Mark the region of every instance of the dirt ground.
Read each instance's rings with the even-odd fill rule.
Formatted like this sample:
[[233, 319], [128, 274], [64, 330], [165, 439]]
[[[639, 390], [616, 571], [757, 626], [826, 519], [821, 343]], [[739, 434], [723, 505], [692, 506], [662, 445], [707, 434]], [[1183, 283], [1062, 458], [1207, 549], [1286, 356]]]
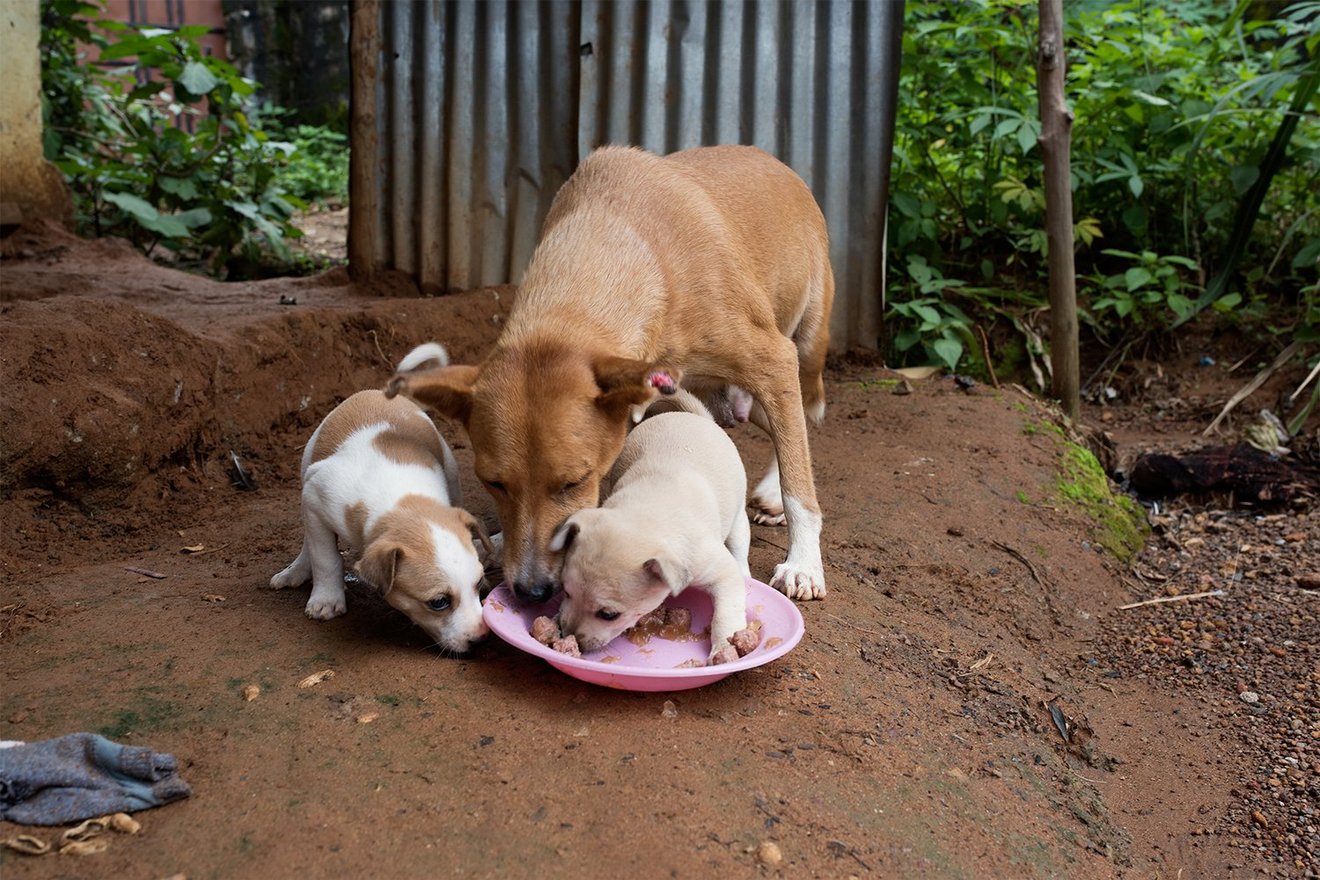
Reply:
[[[1181, 877], [1314, 876], [1320, 748], [1320, 597], [1296, 583], [1319, 556], [1320, 529], [1304, 508], [1227, 514], [1196, 506], [1163, 511], [1144, 554], [1122, 562], [1103, 548], [1115, 537], [1108, 501], [1089, 511], [1065, 497], [1082, 478], [1048, 407], [1022, 391], [929, 378], [902, 395], [895, 376], [861, 359], [839, 359], [828, 374], [829, 414], [812, 436], [829, 598], [801, 605], [808, 633], [787, 657], [704, 688], [672, 694], [627, 694], [582, 684], [492, 639], [466, 657], [441, 656], [414, 626], [360, 586], [350, 588], [350, 613], [329, 623], [305, 618], [306, 591], [265, 589], [299, 547], [299, 450], [321, 417], [353, 390], [382, 385], [395, 361], [419, 341], [442, 340], [459, 362], [477, 360], [495, 338], [514, 292], [509, 287], [420, 300], [398, 278], [355, 287], [340, 270], [312, 278], [225, 285], [151, 265], [118, 242], [85, 242], [49, 229], [19, 231], [0, 249], [0, 518], [1, 739], [32, 741], [87, 730], [176, 755], [193, 796], [137, 815], [145, 829], [92, 857], [0, 855], [4, 877], [210, 878], [320, 876], [595, 877]], [[1248, 372], [1199, 369], [1190, 350], [1176, 369], [1135, 366], [1122, 395], [1086, 421], [1114, 432], [1120, 450], [1186, 446]], [[751, 571], [764, 580], [783, 555], [785, 530], [754, 525]], [[1226, 597], [1126, 610], [1119, 605], [1210, 585]], [[748, 427], [732, 432], [755, 478], [765, 464], [769, 442]], [[490, 500], [465, 470], [467, 506], [493, 522]], [[440, 425], [464, 467], [472, 458], [461, 427]], [[1265, 399], [1301, 378], [1291, 370], [1259, 393]], [[0, 838], [59, 831], [0, 824]], [[308, 689], [297, 683], [324, 668], [335, 676]]]

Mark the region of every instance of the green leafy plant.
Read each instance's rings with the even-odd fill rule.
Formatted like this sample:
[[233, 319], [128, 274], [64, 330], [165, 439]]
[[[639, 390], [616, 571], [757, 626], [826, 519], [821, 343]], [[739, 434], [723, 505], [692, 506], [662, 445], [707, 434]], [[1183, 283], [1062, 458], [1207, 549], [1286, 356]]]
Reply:
[[1095, 278], [1095, 282], [1101, 293], [1092, 300], [1092, 308], [1096, 314], [1111, 310], [1120, 322], [1143, 326], [1160, 326], [1169, 322], [1169, 312], [1176, 319], [1190, 313], [1194, 302], [1187, 294], [1187, 284], [1182, 270], [1197, 270], [1197, 263], [1184, 257], [1172, 255], [1159, 255], [1149, 250], [1138, 253], [1106, 248], [1103, 253], [1130, 263], [1123, 272]]
[[[1303, 329], [1313, 321], [1300, 293], [1315, 284], [1320, 238], [1320, 122], [1306, 90], [1320, 53], [1320, 1], [1286, 4], [1072, 0], [1065, 4], [1069, 102], [1075, 116], [1071, 144], [1079, 300], [1098, 332], [1164, 331], [1194, 311], [1209, 271], [1218, 271], [1224, 255], [1240, 246], [1243, 271], [1218, 293], [1214, 315], [1241, 323], [1271, 311], [1273, 324]], [[901, 301], [955, 296], [968, 318], [988, 328], [1018, 326], [1016, 316], [1045, 306], [1046, 253], [1037, 120], [1035, 5], [1006, 0], [966, 0], [958, 3], [910, 2], [907, 7], [891, 182], [890, 243], [901, 258], [890, 262], [892, 341], [913, 324]], [[943, 279], [975, 279], [987, 289], [1016, 291], [1014, 304], [948, 283], [933, 293], [910, 281], [910, 257], [916, 255]], [[1259, 211], [1243, 221], [1240, 206], [1253, 193], [1259, 200]], [[1275, 149], [1286, 121], [1286, 150]]]
[[280, 184], [291, 194], [304, 202], [321, 202], [341, 205], [348, 200], [349, 146], [347, 134], [329, 127], [290, 123], [292, 111], [264, 103], [253, 117], [272, 140], [288, 146], [285, 161], [279, 173]]
[[909, 277], [919, 296], [893, 304], [892, 314], [902, 326], [894, 337], [894, 347], [901, 357], [915, 350], [921, 350], [926, 363], [942, 364], [953, 372], [964, 357], [966, 346], [973, 341], [971, 320], [959, 307], [935, 295], [954, 287], [962, 286], [964, 282], [954, 279], [946, 279], [919, 255], [912, 255], [908, 261]]
[[[159, 246], [175, 252], [183, 259], [204, 261], [214, 273], [224, 275], [235, 265], [262, 261], [269, 253], [288, 261], [287, 239], [301, 234], [290, 220], [301, 202], [282, 186], [278, 173], [293, 147], [272, 140], [249, 120], [246, 108], [255, 86], [228, 63], [204, 53], [196, 40], [207, 30], [204, 26], [135, 29], [117, 21], [88, 19], [98, 7], [73, 0], [54, 0], [43, 9], [43, 86], [47, 127], [46, 152], [69, 180], [80, 225], [94, 233], [122, 235], [149, 253]], [[80, 45], [99, 51], [96, 65], [89, 64]]]

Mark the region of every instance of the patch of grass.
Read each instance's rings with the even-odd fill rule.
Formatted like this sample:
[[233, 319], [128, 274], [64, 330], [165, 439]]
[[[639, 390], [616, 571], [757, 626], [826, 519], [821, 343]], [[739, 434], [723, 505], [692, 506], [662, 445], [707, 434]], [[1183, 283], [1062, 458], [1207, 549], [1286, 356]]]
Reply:
[[1016, 493], [1016, 497], [1019, 502], [1025, 505], [1031, 505], [1032, 503], [1027, 493], [1023, 490], [1019, 489]]
[[377, 695], [376, 700], [380, 703], [393, 707], [397, 707], [401, 702], [399, 697], [388, 694], [383, 695]]
[[896, 387], [899, 383], [899, 379], [880, 379], [863, 379], [858, 382], [862, 390], [868, 390], [892, 388]]
[[98, 728], [98, 732], [104, 736], [113, 740], [123, 739], [131, 735], [149, 732], [169, 727], [183, 714], [182, 708], [175, 704], [147, 694], [138, 694], [137, 706], [119, 710], [113, 713], [111, 723]]
[[1095, 456], [1087, 449], [1073, 442], [1063, 440], [1061, 462], [1063, 470], [1056, 484], [1056, 490], [1062, 499], [1084, 511], [1095, 523], [1094, 541], [1120, 560], [1126, 562], [1144, 547], [1145, 538], [1149, 530], [1143, 511], [1135, 501], [1126, 495], [1112, 491], [1108, 478]]

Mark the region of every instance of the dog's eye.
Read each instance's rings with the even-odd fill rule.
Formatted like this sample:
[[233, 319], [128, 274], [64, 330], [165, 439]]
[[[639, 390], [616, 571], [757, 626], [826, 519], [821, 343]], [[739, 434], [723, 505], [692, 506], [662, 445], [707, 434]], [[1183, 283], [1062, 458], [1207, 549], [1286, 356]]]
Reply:
[[560, 494], [568, 494], [581, 487], [586, 478], [566, 483], [560, 488]]
[[431, 598], [426, 602], [426, 606], [433, 611], [443, 611], [451, 608], [451, 601], [448, 595]]
[[506, 487], [502, 482], [496, 481], [484, 481], [488, 489], [495, 492], [504, 492]]
[[598, 611], [596, 616], [601, 619], [607, 621], [612, 621], [616, 619], [620, 616], [620, 612], [602, 609]]

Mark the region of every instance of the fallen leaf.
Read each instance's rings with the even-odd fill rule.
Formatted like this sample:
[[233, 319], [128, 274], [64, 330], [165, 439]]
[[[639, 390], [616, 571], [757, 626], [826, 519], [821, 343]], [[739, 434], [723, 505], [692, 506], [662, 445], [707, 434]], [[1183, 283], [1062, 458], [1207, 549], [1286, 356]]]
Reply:
[[140, 833], [142, 825], [126, 813], [117, 813], [105, 818], [110, 828], [115, 832], [133, 835]]
[[206, 549], [204, 544], [197, 544], [195, 545], [181, 547], [181, 552], [186, 553], [199, 553]]
[[203, 595], [202, 600], [213, 603], [218, 603], [226, 601], [226, 597], [218, 594], [209, 593]]
[[23, 834], [0, 841], [0, 845], [25, 855], [31, 855], [35, 856], [47, 854], [51, 849], [50, 843], [30, 835]]
[[943, 368], [939, 366], [921, 366], [917, 367], [910, 367], [897, 369], [892, 372], [911, 380], [924, 380], [936, 375], [941, 372]]
[[298, 688], [310, 688], [326, 680], [334, 677], [335, 673], [334, 669], [325, 669], [307, 676], [298, 683]]
[[261, 692], [261, 688], [255, 684], [248, 684], [242, 688], [241, 694], [244, 701], [250, 702], [256, 699]]
[[104, 840], [83, 840], [66, 843], [59, 850], [59, 854], [66, 855], [84, 856], [98, 854], [105, 851], [108, 847], [108, 843]]
[[376, 720], [380, 717], [380, 713], [372, 711], [372, 712], [363, 713], [356, 718], [357, 723], [364, 724], [370, 723]]

